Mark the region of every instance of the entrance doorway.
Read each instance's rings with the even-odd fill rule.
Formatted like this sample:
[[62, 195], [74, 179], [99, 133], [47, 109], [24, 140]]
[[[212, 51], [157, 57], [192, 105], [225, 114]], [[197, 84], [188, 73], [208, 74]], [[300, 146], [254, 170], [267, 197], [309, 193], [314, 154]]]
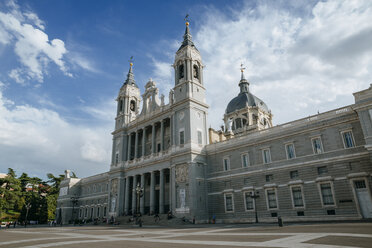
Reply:
[[356, 194], [359, 204], [361, 213], [364, 219], [365, 218], [372, 218], [372, 202], [370, 194], [368, 189], [367, 189], [365, 180], [355, 180], [354, 182], [354, 186]]

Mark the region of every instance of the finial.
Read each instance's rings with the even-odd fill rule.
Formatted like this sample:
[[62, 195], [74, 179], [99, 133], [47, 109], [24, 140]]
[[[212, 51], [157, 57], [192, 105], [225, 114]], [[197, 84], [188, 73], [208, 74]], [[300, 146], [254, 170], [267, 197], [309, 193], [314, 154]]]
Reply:
[[243, 73], [246, 68], [242, 67], [245, 65], [242, 63], [241, 62], [240, 69], [242, 73]]
[[188, 25], [189, 27], [189, 14], [186, 14], [185, 18], [183, 19], [187, 22], [185, 23], [187, 27]]
[[130, 67], [134, 66], [133, 65], [134, 58], [132, 55], [129, 60], [130, 64]]
[[247, 68], [243, 67], [244, 65], [242, 62], [240, 66], [241, 74], [241, 80], [245, 80], [244, 74], [244, 70]]

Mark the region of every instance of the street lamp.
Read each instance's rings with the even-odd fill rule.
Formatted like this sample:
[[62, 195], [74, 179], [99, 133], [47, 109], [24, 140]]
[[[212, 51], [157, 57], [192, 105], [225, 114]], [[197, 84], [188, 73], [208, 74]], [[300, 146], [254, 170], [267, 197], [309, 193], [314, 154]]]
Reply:
[[74, 208], [76, 203], [77, 205], [78, 199], [78, 197], [72, 196], [74, 197], [71, 197], [72, 204], [73, 206], [71, 218], [71, 221], [74, 222], [75, 225], [74, 219], [74, 215], [75, 210]]
[[25, 224], [25, 228], [27, 225], [27, 221], [29, 209], [32, 207], [31, 203], [27, 203], [25, 207], [26, 207], [26, 211]]
[[257, 212], [256, 199], [259, 198], [259, 193], [260, 192], [256, 191], [257, 192], [253, 191], [249, 193], [251, 194], [249, 195], [254, 201], [255, 215], [256, 223], [258, 223], [258, 216]]
[[136, 189], [135, 188], [137, 197], [137, 204], [136, 213], [137, 215], [140, 211], [140, 198], [143, 197], [143, 186], [142, 188], [138, 182]]

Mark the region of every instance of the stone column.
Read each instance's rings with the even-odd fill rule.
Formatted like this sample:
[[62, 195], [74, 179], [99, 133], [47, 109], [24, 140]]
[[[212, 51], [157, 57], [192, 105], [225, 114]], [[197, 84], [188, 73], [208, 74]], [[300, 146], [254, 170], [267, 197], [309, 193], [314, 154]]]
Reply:
[[160, 171], [160, 176], [159, 199], [159, 213], [162, 214], [164, 213], [164, 171], [162, 168]]
[[142, 157], [146, 156], [145, 155], [146, 140], [146, 127], [143, 128], [142, 144]]
[[129, 133], [128, 138], [129, 138], [128, 143], [128, 155], [127, 153], [128, 161], [132, 160], [131, 159], [131, 139], [132, 141], [131, 137], [131, 133]]
[[154, 206], [155, 208], [155, 171], [152, 171], [151, 173], [150, 190], [150, 214], [153, 214], [155, 209]]
[[133, 182], [132, 197], [132, 214], [136, 212], [136, 193], [137, 179], [137, 175], [136, 175], [134, 176], [133, 177]]
[[135, 133], [135, 145], [134, 150], [135, 148], [134, 155], [135, 153], [134, 158], [136, 158], [138, 157], [138, 135], [139, 137], [138, 133], [138, 129]]
[[155, 141], [155, 129], [156, 131], [155, 126], [155, 122], [152, 126], [152, 144], [151, 142], [152, 146], [152, 153], [155, 153], [156, 152]]
[[123, 195], [125, 188], [125, 178], [121, 175], [119, 178], [118, 187], [117, 198], [118, 204], [117, 202], [118, 208], [116, 212], [118, 213], [118, 216], [123, 216], [124, 206], [124, 193]]
[[163, 151], [164, 149], [164, 120], [161, 120], [161, 130], [160, 137], [161, 135], [160, 139], [161, 149], [159, 150]]
[[125, 196], [124, 205], [124, 214], [126, 215], [128, 214], [129, 206], [129, 187], [130, 177], [126, 177], [125, 188], [125, 193], [124, 198]]
[[172, 114], [171, 119], [170, 117], [171, 123], [171, 140], [172, 146], [176, 145], [175, 132], [175, 114]]
[[171, 187], [170, 194], [170, 209], [174, 212], [177, 206], [176, 205], [176, 191], [175, 174], [175, 169], [176, 168], [172, 167], [170, 169], [170, 189]]
[[145, 196], [145, 174], [141, 174], [141, 187], [143, 190], [143, 195], [140, 199], [140, 210], [141, 214], [144, 214], [145, 204], [145, 200], [144, 202]]
[[116, 144], [115, 139], [113, 136], [113, 140], [112, 138], [113, 141], [112, 146], [112, 160], [111, 165], [114, 165], [115, 163], [116, 150], [115, 152]]

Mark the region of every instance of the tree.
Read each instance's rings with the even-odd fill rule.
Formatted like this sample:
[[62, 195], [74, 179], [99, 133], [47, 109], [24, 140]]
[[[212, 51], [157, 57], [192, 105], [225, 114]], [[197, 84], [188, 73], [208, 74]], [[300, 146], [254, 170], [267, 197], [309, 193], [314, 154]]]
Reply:
[[8, 216], [14, 216], [19, 215], [19, 210], [22, 206], [21, 190], [21, 186], [20, 182], [16, 177], [16, 175], [13, 169], [9, 168], [7, 176], [4, 178], [0, 179], [0, 213], [4, 213], [0, 218], [8, 218]]

